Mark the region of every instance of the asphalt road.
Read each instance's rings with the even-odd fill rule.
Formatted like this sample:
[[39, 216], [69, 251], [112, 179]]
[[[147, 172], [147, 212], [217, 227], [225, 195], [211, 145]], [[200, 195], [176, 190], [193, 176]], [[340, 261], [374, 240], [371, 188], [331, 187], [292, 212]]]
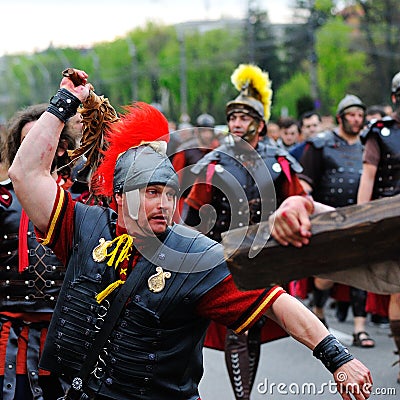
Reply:
[[[332, 375], [325, 368], [320, 361], [313, 357], [311, 351], [290, 337], [262, 345], [261, 359], [252, 393], [251, 400], [281, 399], [334, 400], [342, 399], [336, 391]], [[352, 347], [352, 316], [351, 311], [345, 322], [339, 324], [334, 315], [334, 310], [327, 308], [327, 321], [332, 333], [348, 347], [352, 354], [366, 365], [371, 371], [374, 383], [373, 393], [369, 399], [400, 400], [400, 385], [396, 381], [399, 365], [391, 366], [399, 358], [392, 353], [395, 349], [393, 339], [389, 337], [390, 330], [368, 323], [367, 330], [376, 342], [376, 347], [368, 349]], [[205, 373], [200, 385], [200, 392], [202, 400], [234, 400], [233, 394], [226, 369], [222, 352], [204, 348], [204, 357]]]

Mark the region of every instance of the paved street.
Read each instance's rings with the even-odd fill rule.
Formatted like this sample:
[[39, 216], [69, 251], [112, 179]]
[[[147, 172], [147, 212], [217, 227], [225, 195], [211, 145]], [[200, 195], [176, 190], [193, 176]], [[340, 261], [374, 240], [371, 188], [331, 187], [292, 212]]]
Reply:
[[[335, 400], [341, 399], [340, 395], [335, 392], [332, 375], [325, 368], [320, 361], [314, 358], [309, 350], [291, 338], [286, 338], [262, 346], [261, 360], [252, 394], [252, 400], [280, 399]], [[380, 328], [368, 323], [367, 330], [376, 342], [375, 348], [367, 349], [352, 347], [352, 315], [350, 311], [347, 321], [343, 323], [337, 322], [333, 310], [327, 309], [327, 319], [331, 332], [347, 345], [353, 354], [370, 368], [374, 381], [374, 388], [375, 392], [369, 399], [400, 399], [400, 385], [396, 381], [397, 372], [400, 366], [391, 367], [397, 357], [393, 354], [394, 348], [394, 342], [389, 336], [389, 328]], [[234, 400], [233, 393], [230, 387], [222, 352], [204, 349], [205, 374], [200, 386], [200, 393], [203, 400]]]

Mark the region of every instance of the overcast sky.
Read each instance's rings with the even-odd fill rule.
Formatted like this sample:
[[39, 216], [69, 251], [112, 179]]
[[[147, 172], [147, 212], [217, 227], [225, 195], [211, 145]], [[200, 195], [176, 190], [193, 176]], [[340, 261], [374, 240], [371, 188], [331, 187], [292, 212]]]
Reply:
[[[88, 46], [93, 43], [112, 40], [139, 26], [143, 26], [148, 21], [160, 22], [168, 25], [186, 21], [204, 19], [218, 19], [222, 17], [231, 17], [240, 18], [245, 16], [249, 0], [68, 0], [64, 1], [46, 0], [0, 0], [0, 55], [18, 52], [32, 52], [46, 49], [51, 43], [57, 46]], [[267, 10], [271, 21], [276, 22], [284, 22], [289, 20], [290, 11], [285, 5], [291, 0], [258, 0], [259, 7]]]

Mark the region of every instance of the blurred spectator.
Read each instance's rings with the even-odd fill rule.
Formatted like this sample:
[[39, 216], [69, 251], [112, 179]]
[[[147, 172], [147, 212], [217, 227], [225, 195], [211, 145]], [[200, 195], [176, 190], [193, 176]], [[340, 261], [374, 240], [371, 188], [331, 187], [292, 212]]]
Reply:
[[335, 120], [333, 116], [328, 114], [321, 116], [321, 131], [330, 130], [334, 129], [336, 126]]
[[300, 132], [299, 127], [297, 122], [294, 118], [290, 117], [281, 117], [277, 122], [280, 128], [280, 136], [277, 142], [278, 146], [282, 147], [288, 151], [298, 142], [300, 136]]
[[307, 140], [315, 135], [322, 130], [321, 119], [320, 115], [315, 111], [309, 111], [302, 114], [299, 120], [300, 136], [299, 143], [293, 146], [289, 152], [290, 152], [299, 162], [303, 153]]
[[380, 119], [386, 116], [385, 110], [383, 106], [377, 105], [371, 105], [373, 106], [369, 106], [366, 110], [365, 117], [366, 122], [368, 122], [375, 119]]
[[280, 128], [279, 126], [276, 122], [270, 121], [267, 124], [267, 131], [266, 136], [260, 136], [260, 139], [266, 142], [266, 144], [277, 145], [277, 140], [279, 139], [280, 135]]

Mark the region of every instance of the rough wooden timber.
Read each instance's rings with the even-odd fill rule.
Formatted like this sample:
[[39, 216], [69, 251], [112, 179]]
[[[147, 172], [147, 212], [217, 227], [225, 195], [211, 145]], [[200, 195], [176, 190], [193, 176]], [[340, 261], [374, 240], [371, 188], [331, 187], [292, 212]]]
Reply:
[[[400, 195], [377, 200], [361, 205], [356, 205], [338, 208], [334, 211], [323, 213], [312, 217], [312, 237], [309, 245], [300, 248], [282, 246], [270, 238], [265, 245], [262, 239], [269, 236], [269, 227], [267, 222], [226, 232], [223, 236], [223, 241], [226, 257], [236, 285], [243, 290], [262, 288], [274, 283], [281, 284], [311, 276], [321, 276], [377, 293], [389, 293], [400, 292]], [[249, 257], [249, 250], [259, 252], [254, 258]], [[262, 240], [255, 240], [257, 231]]]

